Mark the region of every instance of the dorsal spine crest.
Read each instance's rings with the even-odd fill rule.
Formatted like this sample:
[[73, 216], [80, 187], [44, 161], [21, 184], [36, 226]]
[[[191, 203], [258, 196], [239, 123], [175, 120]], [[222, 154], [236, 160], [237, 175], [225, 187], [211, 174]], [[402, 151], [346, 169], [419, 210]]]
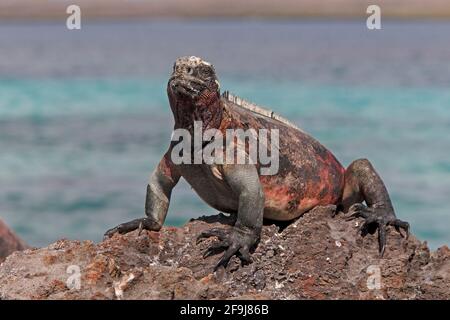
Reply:
[[238, 106], [257, 114], [276, 120], [284, 124], [301, 131], [297, 126], [286, 119], [273, 112], [272, 110], [266, 109], [259, 106], [254, 103], [245, 100], [240, 97], [233, 94], [228, 91], [224, 91], [222, 95], [225, 99], [233, 103]]

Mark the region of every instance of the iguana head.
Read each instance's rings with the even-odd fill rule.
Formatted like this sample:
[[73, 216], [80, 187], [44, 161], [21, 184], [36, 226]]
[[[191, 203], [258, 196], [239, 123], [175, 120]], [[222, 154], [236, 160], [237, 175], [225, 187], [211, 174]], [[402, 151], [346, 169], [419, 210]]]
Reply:
[[198, 99], [205, 90], [219, 95], [219, 84], [213, 65], [205, 61], [198, 57], [192, 56], [187, 56], [185, 57], [181, 57], [176, 60], [173, 67], [173, 72], [169, 80], [168, 87], [169, 94], [174, 95], [182, 99], [186, 99], [194, 101]]
[[174, 64], [172, 73], [168, 82], [167, 91], [171, 107], [175, 117], [175, 122], [178, 127], [191, 127], [194, 121], [204, 121], [204, 129], [216, 126], [220, 121], [222, 111], [220, 105], [220, 86], [213, 65], [198, 57], [192, 56], [185, 56], [177, 59]]

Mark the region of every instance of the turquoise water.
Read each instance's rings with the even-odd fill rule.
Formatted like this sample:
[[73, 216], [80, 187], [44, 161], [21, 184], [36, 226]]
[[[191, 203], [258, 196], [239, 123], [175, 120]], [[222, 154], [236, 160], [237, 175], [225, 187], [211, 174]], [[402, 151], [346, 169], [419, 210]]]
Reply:
[[[450, 23], [386, 23], [382, 32], [374, 35], [356, 22], [160, 22], [91, 24], [78, 33], [67, 31], [57, 23], [21, 24], [0, 24], [0, 151], [0, 216], [31, 244], [43, 245], [62, 237], [99, 240], [106, 229], [118, 223], [142, 216], [148, 176], [168, 145], [172, 123], [165, 92], [166, 83], [174, 58], [179, 55], [194, 54], [204, 56], [215, 64], [222, 87], [260, 104], [269, 106], [298, 124], [332, 150], [344, 165], [360, 157], [368, 157], [385, 180], [399, 217], [410, 222], [415, 233], [434, 247], [450, 243], [450, 218], [447, 201], [450, 190], [450, 90], [450, 44], [445, 40], [450, 31]], [[184, 182], [175, 191], [166, 224], [180, 225], [192, 217], [215, 212], [203, 204]]]

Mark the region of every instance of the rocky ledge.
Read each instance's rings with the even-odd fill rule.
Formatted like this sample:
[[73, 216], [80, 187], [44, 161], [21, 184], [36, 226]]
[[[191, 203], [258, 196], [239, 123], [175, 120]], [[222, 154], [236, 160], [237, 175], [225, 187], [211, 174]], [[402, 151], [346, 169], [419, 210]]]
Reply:
[[196, 237], [201, 231], [214, 227], [230, 228], [229, 219], [223, 215], [204, 217], [188, 222], [183, 228], [165, 227], [159, 232], [133, 232], [126, 235], [117, 235], [98, 244], [87, 241], [61, 240], [44, 248], [18, 251], [10, 255], [0, 266], [0, 299], [7, 299], [450, 299], [450, 250], [445, 245], [434, 252], [412, 235], [406, 240], [391, 228], [388, 233], [388, 246], [383, 258], [379, 258], [376, 234], [361, 238], [357, 233], [362, 220], [346, 221], [342, 215], [332, 218], [333, 207], [318, 207], [284, 228], [273, 224], [264, 226], [260, 243], [253, 255], [253, 263], [242, 267], [237, 258], [233, 258], [227, 268], [212, 272], [220, 255], [202, 258], [203, 251], [216, 239], [208, 239], [196, 245]]

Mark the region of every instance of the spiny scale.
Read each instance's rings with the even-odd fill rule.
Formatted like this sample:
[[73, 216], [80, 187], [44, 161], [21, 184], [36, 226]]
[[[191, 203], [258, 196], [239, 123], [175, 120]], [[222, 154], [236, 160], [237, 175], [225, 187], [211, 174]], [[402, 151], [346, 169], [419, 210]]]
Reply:
[[257, 114], [276, 120], [289, 126], [302, 132], [302, 130], [292, 123], [286, 119], [275, 113], [271, 110], [268, 110], [257, 105], [253, 103], [247, 101], [239, 97], [234, 95], [228, 91], [224, 91], [222, 96], [229, 101], [243, 108], [251, 111]]

